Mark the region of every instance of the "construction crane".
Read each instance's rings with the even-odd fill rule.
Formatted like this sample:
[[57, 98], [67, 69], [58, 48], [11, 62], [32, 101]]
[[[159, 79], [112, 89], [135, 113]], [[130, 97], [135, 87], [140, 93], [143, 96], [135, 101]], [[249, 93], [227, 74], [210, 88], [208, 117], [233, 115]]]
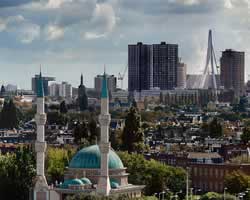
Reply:
[[124, 70], [123, 73], [121, 73], [119, 72], [118, 76], [118, 80], [121, 81], [121, 89], [123, 89], [123, 81], [127, 71], [128, 67], [128, 65], [126, 65]]

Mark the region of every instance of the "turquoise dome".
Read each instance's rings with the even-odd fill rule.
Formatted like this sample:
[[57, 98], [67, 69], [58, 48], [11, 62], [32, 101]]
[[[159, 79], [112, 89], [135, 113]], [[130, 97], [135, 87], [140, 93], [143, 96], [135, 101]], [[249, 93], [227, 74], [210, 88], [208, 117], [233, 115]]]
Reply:
[[90, 180], [89, 179], [85, 177], [86, 178], [83, 178], [79, 179], [81, 180], [83, 184], [92, 184]]
[[60, 188], [64, 188], [65, 189], [69, 187], [69, 185], [83, 185], [83, 182], [79, 179], [71, 179], [64, 181], [64, 183], [60, 185]]
[[119, 183], [115, 180], [114, 179], [110, 179], [110, 185], [112, 189], [117, 189], [119, 187]]
[[[82, 149], [76, 153], [70, 162], [69, 167], [70, 168], [76, 168], [95, 169], [100, 169], [101, 156], [100, 152], [99, 147], [98, 145], [93, 145]], [[123, 164], [118, 155], [111, 149], [110, 148], [109, 155], [109, 169], [119, 169], [124, 168]]]

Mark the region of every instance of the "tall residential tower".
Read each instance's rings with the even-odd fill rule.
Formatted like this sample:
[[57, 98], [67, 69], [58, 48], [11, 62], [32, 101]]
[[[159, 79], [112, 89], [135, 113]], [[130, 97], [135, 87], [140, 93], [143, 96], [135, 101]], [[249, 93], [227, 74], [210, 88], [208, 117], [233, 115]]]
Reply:
[[166, 44], [164, 41], [159, 44], [155, 44], [151, 45], [140, 43], [135, 44], [131, 45], [128, 45], [128, 88], [130, 92], [137, 91], [145, 90], [149, 90], [153, 88], [158, 88], [162, 90], [166, 90], [171, 89], [177, 87], [177, 78], [178, 56], [178, 44]]
[[177, 78], [178, 58], [178, 45], [174, 44], [167, 44], [164, 42], [159, 43], [161, 44], [153, 44], [152, 46], [153, 50], [151, 51], [152, 55], [151, 54], [151, 59], [154, 58], [151, 62], [153, 70], [153, 87], [159, 88], [162, 90], [169, 90], [173, 89], [178, 86], [177, 85]]
[[234, 90], [236, 96], [242, 96], [244, 93], [245, 72], [245, 53], [243, 52], [236, 51], [229, 49], [228, 49], [222, 52], [221, 63], [221, 81], [222, 87], [223, 85], [225, 89], [230, 89]]
[[152, 79], [151, 74], [152, 76], [151, 65], [151, 45], [147, 45], [140, 42], [134, 45], [128, 45], [128, 89], [130, 92], [133, 91], [149, 90], [152, 85], [151, 86]]

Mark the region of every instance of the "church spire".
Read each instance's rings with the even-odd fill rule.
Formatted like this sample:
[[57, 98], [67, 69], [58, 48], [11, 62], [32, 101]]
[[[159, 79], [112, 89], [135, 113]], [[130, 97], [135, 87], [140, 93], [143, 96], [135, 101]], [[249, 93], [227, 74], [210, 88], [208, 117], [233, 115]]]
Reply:
[[80, 81], [81, 82], [80, 85], [83, 85], [83, 74], [81, 72], [81, 76]]

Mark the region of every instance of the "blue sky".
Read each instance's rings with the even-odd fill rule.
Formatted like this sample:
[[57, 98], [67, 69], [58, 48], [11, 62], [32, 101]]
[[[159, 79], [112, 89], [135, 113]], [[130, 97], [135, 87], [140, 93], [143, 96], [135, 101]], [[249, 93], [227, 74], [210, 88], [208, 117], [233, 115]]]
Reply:
[[95, 75], [102, 73], [104, 64], [106, 64], [107, 73], [117, 75], [127, 65], [127, 45], [139, 41], [146, 43], [158, 43], [162, 41], [179, 44], [180, 55], [188, 67], [188, 73], [199, 73], [204, 66], [208, 32], [209, 28], [213, 30], [214, 45], [218, 62], [223, 49], [230, 48], [246, 52], [246, 78], [250, 70], [249, 66], [250, 58], [250, 0], [120, 0], [0, 0], [0, 83], [9, 83], [16, 84], [20, 87], [29, 89], [31, 84], [31, 78], [38, 70], [41, 63], [44, 75], [57, 77], [57, 81], [66, 80], [76, 87], [79, 83], [80, 72], [84, 74], [84, 81], [87, 87], [93, 87]]

